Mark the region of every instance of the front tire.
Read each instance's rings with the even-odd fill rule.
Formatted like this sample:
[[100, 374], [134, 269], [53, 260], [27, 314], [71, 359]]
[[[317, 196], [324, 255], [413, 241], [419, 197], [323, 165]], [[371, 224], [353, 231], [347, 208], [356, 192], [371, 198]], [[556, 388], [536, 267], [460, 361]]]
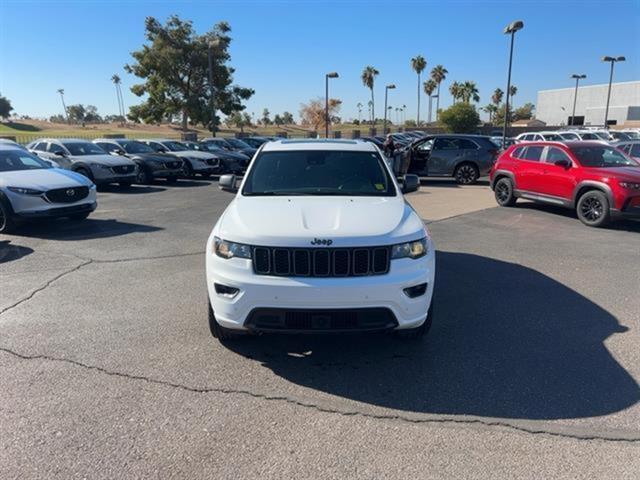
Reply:
[[431, 302], [428, 310], [427, 315], [425, 320], [421, 326], [415, 328], [398, 330], [397, 333], [400, 338], [412, 340], [419, 339], [425, 336], [429, 331], [432, 325], [434, 312], [433, 314], [434, 307], [433, 306], [434, 300], [432, 297]]
[[461, 185], [468, 185], [475, 184], [479, 177], [479, 173], [478, 168], [474, 165], [470, 163], [463, 163], [456, 168], [454, 173], [454, 177], [457, 183]]
[[494, 193], [496, 201], [500, 206], [507, 207], [511, 207], [515, 205], [517, 199], [514, 194], [512, 181], [508, 178], [503, 177], [498, 180], [494, 186]]
[[13, 211], [4, 200], [0, 197], [0, 233], [10, 233], [14, 231], [16, 227], [16, 225], [12, 218]]
[[183, 176], [186, 178], [192, 178], [194, 175], [193, 169], [191, 165], [188, 161], [185, 161], [183, 167]]
[[138, 171], [136, 175], [136, 183], [142, 185], [148, 185], [152, 183], [153, 178], [147, 170], [141, 163], [139, 166], [138, 164]]
[[583, 224], [593, 227], [605, 227], [610, 221], [610, 206], [607, 196], [602, 192], [598, 190], [590, 190], [582, 195], [577, 202], [576, 211], [578, 217]]
[[236, 333], [232, 330], [221, 326], [217, 321], [211, 306], [210, 302], [206, 302], [208, 303], [208, 315], [209, 325], [210, 331], [213, 337], [224, 343], [226, 341], [235, 339], [241, 336], [241, 334]]

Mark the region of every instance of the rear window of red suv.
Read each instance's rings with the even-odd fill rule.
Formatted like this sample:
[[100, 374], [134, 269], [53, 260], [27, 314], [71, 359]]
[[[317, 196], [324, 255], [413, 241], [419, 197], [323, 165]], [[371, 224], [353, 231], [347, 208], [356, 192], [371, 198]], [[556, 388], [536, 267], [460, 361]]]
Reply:
[[637, 162], [626, 156], [613, 147], [602, 145], [590, 145], [588, 146], [577, 146], [571, 147], [571, 150], [582, 166], [594, 168], [602, 168], [626, 166], [640, 166]]

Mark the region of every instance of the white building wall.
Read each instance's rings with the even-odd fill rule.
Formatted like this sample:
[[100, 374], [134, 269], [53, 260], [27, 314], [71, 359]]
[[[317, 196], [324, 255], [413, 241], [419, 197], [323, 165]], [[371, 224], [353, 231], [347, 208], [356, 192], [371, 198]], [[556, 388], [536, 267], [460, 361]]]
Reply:
[[[568, 88], [538, 91], [536, 113], [536, 118], [543, 121], [548, 125], [566, 125], [572, 112], [575, 88]], [[638, 116], [638, 109], [640, 109], [640, 81], [612, 83], [611, 97], [609, 111], [609, 120], [616, 120], [619, 125]], [[576, 107], [576, 116], [585, 116], [585, 125], [603, 125], [607, 96], [608, 84], [601, 85], [579, 86]]]

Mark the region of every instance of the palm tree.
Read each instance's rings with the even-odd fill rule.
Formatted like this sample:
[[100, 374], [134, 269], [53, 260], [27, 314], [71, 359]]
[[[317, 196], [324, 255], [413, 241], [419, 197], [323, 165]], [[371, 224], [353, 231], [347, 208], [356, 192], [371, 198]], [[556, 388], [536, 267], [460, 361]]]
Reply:
[[432, 114], [432, 96], [437, 87], [436, 83], [433, 79], [429, 79], [423, 83], [423, 87], [425, 94], [429, 97], [428, 118], [428, 123], [431, 124]]
[[114, 74], [111, 78], [111, 79], [115, 86], [116, 92], [119, 111], [119, 115], [123, 118], [124, 118], [124, 110], [120, 89], [121, 78], [116, 74]]
[[421, 74], [427, 66], [427, 62], [423, 56], [419, 55], [411, 59], [411, 65], [412, 69], [416, 72], [418, 77], [417, 92], [417, 118], [416, 123], [418, 127], [420, 124], [420, 101], [421, 93], [420, 89], [421, 81]]
[[440, 88], [441, 83], [446, 79], [448, 72], [442, 65], [438, 65], [432, 69], [431, 74], [431, 78], [436, 82], [437, 86], [437, 92], [436, 113], [436, 121], [438, 120], [439, 112]]
[[511, 85], [509, 89], [510, 101], [511, 109], [513, 109], [513, 98], [517, 92], [518, 89], [517, 88], [515, 85]]
[[476, 83], [472, 81], [465, 81], [462, 85], [462, 89], [461, 93], [463, 101], [466, 103], [470, 103], [471, 101], [478, 102], [480, 101], [479, 92]]
[[359, 102], [358, 102], [356, 106], [358, 110], [358, 122], [360, 125], [361, 119], [361, 115], [363, 104]]
[[64, 112], [67, 123], [69, 122], [68, 112], [64, 101], [64, 89], [61, 88], [56, 91], [60, 94]]
[[371, 119], [372, 115], [372, 111], [373, 103], [370, 99], [367, 103], [368, 107], [369, 118]]
[[404, 103], [402, 106], [402, 123], [404, 124], [406, 121], [406, 116], [405, 109], [406, 111], [406, 106]]
[[504, 93], [500, 88], [496, 88], [491, 98], [492, 102], [498, 107], [502, 101], [504, 94]]
[[497, 112], [498, 108], [494, 103], [490, 103], [481, 109], [484, 111], [489, 114], [489, 123], [492, 123], [494, 114]]
[[456, 81], [455, 81], [449, 86], [449, 91], [453, 98], [453, 102], [454, 104], [461, 98], [462, 90], [462, 84]]
[[369, 88], [371, 92], [371, 117], [372, 125], [376, 124], [375, 123], [375, 111], [374, 94], [373, 87], [374, 89], [375, 78], [380, 72], [372, 66], [368, 66], [364, 68], [361, 77], [362, 81], [365, 87]]

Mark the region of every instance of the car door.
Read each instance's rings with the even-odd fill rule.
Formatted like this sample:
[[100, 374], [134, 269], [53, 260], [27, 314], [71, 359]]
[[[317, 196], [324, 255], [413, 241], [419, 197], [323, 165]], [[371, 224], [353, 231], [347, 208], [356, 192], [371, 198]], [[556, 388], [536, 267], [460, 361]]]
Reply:
[[462, 155], [463, 151], [460, 150], [455, 138], [447, 137], [437, 137], [434, 142], [433, 149], [428, 161], [428, 171], [430, 175], [452, 175], [457, 161]]
[[73, 163], [69, 155], [70, 155], [68, 151], [62, 146], [56, 143], [50, 142], [48, 144], [46, 153], [48, 156], [47, 158], [54, 161], [63, 168], [69, 169]]
[[434, 140], [432, 137], [419, 143], [411, 148], [411, 156], [409, 169], [409, 173], [417, 174], [425, 176], [429, 174], [427, 166], [428, 165], [428, 161], [432, 151]]
[[518, 160], [517, 189], [534, 193], [539, 193], [540, 185], [543, 181], [543, 167], [540, 161], [545, 147], [538, 145], [532, 145], [521, 148], [523, 150], [519, 153]]
[[[541, 164], [543, 169], [543, 178], [538, 187], [540, 193], [569, 201], [572, 197], [576, 185], [575, 172], [575, 164], [568, 154], [559, 147], [552, 146], [548, 146], [543, 153], [541, 160]], [[558, 162], [568, 162], [570, 166], [559, 165]]]

